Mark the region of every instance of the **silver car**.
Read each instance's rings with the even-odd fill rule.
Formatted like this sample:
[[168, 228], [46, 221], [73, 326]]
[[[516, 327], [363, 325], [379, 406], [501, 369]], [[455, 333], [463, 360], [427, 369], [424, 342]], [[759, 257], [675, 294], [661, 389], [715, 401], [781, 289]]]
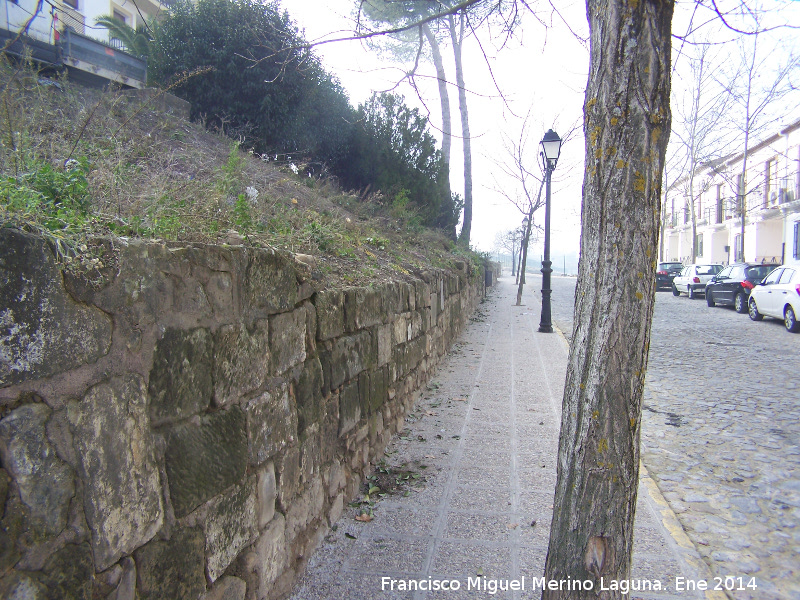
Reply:
[[716, 264], [694, 264], [684, 267], [680, 274], [673, 279], [672, 286], [673, 295], [678, 296], [682, 293], [686, 293], [690, 299], [697, 297], [698, 294], [704, 294], [706, 285], [714, 275], [718, 273], [723, 269], [723, 265], [714, 263]]

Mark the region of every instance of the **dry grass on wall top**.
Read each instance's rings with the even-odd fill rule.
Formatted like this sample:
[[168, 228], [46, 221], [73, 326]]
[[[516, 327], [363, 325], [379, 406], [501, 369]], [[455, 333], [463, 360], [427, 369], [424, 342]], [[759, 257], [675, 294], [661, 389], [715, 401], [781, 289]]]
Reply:
[[363, 197], [342, 190], [324, 173], [313, 173], [295, 156], [258, 156], [224, 135], [136, 102], [119, 90], [100, 91], [80, 87], [65, 80], [44, 79], [31, 70], [0, 59], [0, 226], [14, 226], [43, 234], [54, 242], [62, 259], [97, 265], [90, 240], [99, 236], [113, 235], [179, 241], [269, 246], [295, 253], [313, 255], [315, 275], [340, 284], [366, 285], [390, 278], [406, 278], [432, 268], [452, 268], [458, 260], [477, 267], [470, 270], [476, 277], [481, 258], [456, 246], [441, 233], [419, 228], [412, 213], [399, 213], [380, 192]]

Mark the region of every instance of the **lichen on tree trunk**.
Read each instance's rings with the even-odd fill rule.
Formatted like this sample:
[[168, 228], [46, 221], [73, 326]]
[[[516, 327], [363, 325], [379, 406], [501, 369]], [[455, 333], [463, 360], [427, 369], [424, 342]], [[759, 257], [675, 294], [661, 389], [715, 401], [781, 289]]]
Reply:
[[545, 576], [550, 581], [593, 580], [593, 590], [544, 591], [542, 598], [623, 598], [620, 590], [600, 592], [600, 576], [607, 585], [612, 580], [629, 579], [638, 478], [641, 405], [655, 292], [655, 273], [658, 245], [662, 173], [670, 126], [669, 96], [672, 0], [586, 0], [591, 33], [590, 72], [584, 108], [584, 124], [586, 153], [583, 192], [581, 253], [574, 316], [575, 325], [566, 378], [558, 459], [558, 475]]

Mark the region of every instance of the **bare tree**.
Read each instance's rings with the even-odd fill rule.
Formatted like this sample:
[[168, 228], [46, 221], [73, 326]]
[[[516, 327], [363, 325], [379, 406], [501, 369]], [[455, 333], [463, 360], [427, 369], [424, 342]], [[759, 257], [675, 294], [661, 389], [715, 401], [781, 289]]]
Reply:
[[511, 275], [516, 277], [517, 271], [517, 255], [518, 245], [521, 239], [521, 232], [519, 227], [514, 229], [497, 233], [494, 242], [494, 248], [498, 253], [502, 252], [506, 252], [510, 253], [512, 260], [512, 270]]
[[800, 58], [791, 53], [784, 62], [775, 64], [775, 48], [765, 47], [762, 22], [763, 14], [755, 10], [751, 12], [754, 23], [754, 33], [739, 40], [739, 63], [736, 69], [729, 74], [731, 96], [738, 108], [739, 115], [734, 121], [738, 133], [743, 139], [741, 169], [732, 184], [736, 200], [736, 211], [740, 218], [740, 237], [735, 260], [744, 260], [745, 228], [749, 208], [748, 195], [761, 189], [748, 180], [747, 171], [752, 139], [760, 136], [783, 115], [775, 115], [774, 106], [796, 89], [790, 78], [800, 70]]
[[698, 180], [700, 170], [712, 161], [719, 159], [728, 141], [720, 132], [728, 116], [729, 107], [732, 101], [729, 91], [716, 83], [715, 74], [719, 67], [710, 45], [704, 43], [692, 47], [694, 53], [688, 57], [689, 63], [688, 83], [683, 97], [674, 102], [675, 109], [673, 117], [672, 136], [684, 157], [681, 162], [686, 167], [682, 179], [686, 209], [690, 217], [692, 232], [690, 262], [695, 263], [697, 256], [697, 224], [702, 215], [698, 215], [699, 199], [708, 188], [709, 180]]
[[[530, 149], [530, 124], [531, 110], [529, 110], [522, 123], [518, 137], [514, 139], [506, 135], [503, 136], [504, 157], [494, 161], [498, 172], [502, 177], [502, 184], [497, 175], [493, 176], [495, 183], [492, 189], [516, 207], [524, 217], [523, 223], [522, 244], [520, 250], [520, 265], [516, 305], [520, 306], [525, 279], [525, 270], [527, 259], [527, 250], [534, 225], [534, 213], [543, 206], [542, 191], [544, 180], [539, 161], [531, 158], [538, 154]], [[532, 170], [538, 167], [537, 171]]]

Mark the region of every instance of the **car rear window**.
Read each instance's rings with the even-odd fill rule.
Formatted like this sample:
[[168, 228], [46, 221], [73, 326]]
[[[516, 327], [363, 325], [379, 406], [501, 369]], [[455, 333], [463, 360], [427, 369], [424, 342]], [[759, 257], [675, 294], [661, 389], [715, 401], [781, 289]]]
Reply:
[[724, 268], [720, 265], [698, 265], [695, 272], [699, 275], [714, 275], [720, 272]]
[[680, 271], [683, 267], [683, 263], [660, 263], [658, 270], [673, 271]]
[[770, 272], [776, 267], [773, 265], [760, 265], [746, 268], [746, 276], [748, 279], [760, 281]]

